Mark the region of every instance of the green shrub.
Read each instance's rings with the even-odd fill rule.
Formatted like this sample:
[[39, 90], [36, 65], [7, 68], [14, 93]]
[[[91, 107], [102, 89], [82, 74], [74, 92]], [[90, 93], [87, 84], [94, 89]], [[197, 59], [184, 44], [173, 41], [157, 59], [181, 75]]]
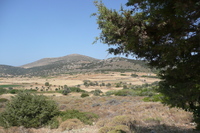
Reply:
[[81, 89], [78, 87], [70, 87], [70, 91], [73, 92], [86, 92], [86, 91]]
[[28, 92], [20, 92], [15, 96], [11, 98], [11, 101], [6, 104], [6, 106], [5, 111], [0, 114], [0, 126], [6, 127], [15, 126], [23, 126], [27, 128], [32, 127], [40, 127], [48, 123], [53, 117], [59, 113], [59, 111], [55, 102], [51, 100], [47, 100], [47, 99], [45, 96], [41, 95], [32, 94]]
[[0, 98], [0, 103], [3, 103], [8, 101], [8, 99], [2, 98]]
[[144, 98], [143, 101], [148, 102], [162, 102], [163, 96], [162, 94], [157, 94], [152, 96], [146, 97]]
[[98, 96], [102, 93], [104, 93], [99, 89], [94, 89], [96, 90], [92, 91], [93, 95]]
[[115, 87], [117, 87], [117, 88], [122, 86], [120, 85], [122, 84], [117, 83]]
[[107, 83], [106, 86], [107, 87], [111, 87], [112, 84], [111, 83]]
[[138, 77], [138, 75], [136, 74], [131, 74], [132, 77]]
[[71, 92], [70, 89], [71, 88], [65, 88], [62, 92], [63, 95], [69, 95], [67, 94]]
[[49, 120], [47, 124], [48, 126], [49, 127], [52, 129], [55, 129], [59, 127], [60, 123], [59, 122], [58, 117], [53, 117], [50, 121]]
[[155, 93], [155, 91], [147, 88], [143, 89], [141, 89], [138, 95], [141, 96], [153, 96]]
[[50, 86], [49, 82], [45, 82], [45, 86]]
[[127, 85], [123, 85], [123, 89], [128, 89]]
[[82, 93], [81, 96], [82, 98], [87, 97], [90, 95], [86, 93]]
[[4, 94], [8, 91], [6, 89], [0, 88], [0, 95]]
[[115, 94], [116, 91], [108, 91], [104, 94], [106, 94], [106, 96], [110, 96]]
[[24, 91], [28, 92], [37, 92], [37, 90], [35, 89], [29, 89]]
[[16, 94], [21, 91], [16, 89], [11, 89], [7, 91], [9, 92], [7, 93]]
[[132, 90], [131, 90], [123, 89], [125, 90], [120, 90], [116, 92], [115, 91], [115, 96], [131, 96], [132, 94], [131, 95]]
[[64, 111], [60, 113], [60, 117], [62, 118], [62, 121], [66, 121], [68, 119], [78, 119], [82, 122], [86, 124], [87, 124], [91, 125], [93, 121], [95, 121], [98, 117], [99, 116], [95, 114], [90, 112], [80, 112], [77, 110], [66, 110], [68, 111]]

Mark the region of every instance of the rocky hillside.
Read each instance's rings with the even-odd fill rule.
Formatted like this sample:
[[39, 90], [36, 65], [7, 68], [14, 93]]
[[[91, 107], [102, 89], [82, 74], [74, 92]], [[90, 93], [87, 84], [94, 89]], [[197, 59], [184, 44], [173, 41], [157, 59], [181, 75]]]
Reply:
[[131, 71], [150, 72], [151, 70], [147, 67], [145, 62], [140, 60], [135, 60], [118, 57], [106, 59], [107, 60], [101, 60], [86, 56], [83, 55], [73, 54], [72, 55], [68, 55], [63, 57], [55, 58], [47, 58], [39, 60], [35, 62], [24, 65], [20, 67], [15, 67], [3, 65], [0, 65], [0, 76], [29, 76], [40, 76], [55, 75], [67, 73], [82, 72], [90, 72], [99, 71], [103, 72], [104, 71], [121, 71], [119, 72]]

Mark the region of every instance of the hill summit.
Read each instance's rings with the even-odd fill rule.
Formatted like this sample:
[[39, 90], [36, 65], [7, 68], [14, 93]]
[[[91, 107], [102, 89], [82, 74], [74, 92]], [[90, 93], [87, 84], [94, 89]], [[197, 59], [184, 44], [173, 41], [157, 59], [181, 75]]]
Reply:
[[66, 56], [55, 58], [44, 58], [34, 62], [20, 66], [23, 68], [30, 68], [42, 66], [54, 64], [59, 63], [57, 64], [62, 63], [64, 64], [64, 63], [68, 64], [66, 63], [77, 62], [92, 62], [99, 61], [99, 60], [88, 56], [77, 54], [71, 54]]

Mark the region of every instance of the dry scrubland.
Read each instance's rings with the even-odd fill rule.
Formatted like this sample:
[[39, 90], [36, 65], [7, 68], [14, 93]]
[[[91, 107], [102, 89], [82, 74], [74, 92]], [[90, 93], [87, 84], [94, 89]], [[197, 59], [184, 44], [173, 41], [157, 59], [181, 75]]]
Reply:
[[[99, 87], [95, 86], [95, 88], [89, 87], [89, 88], [84, 86], [83, 83], [84, 80], [96, 81], [99, 83], [103, 83], [101, 82], [115, 84], [113, 83], [123, 82], [130, 83], [134, 85], [141, 85], [145, 83], [152, 83], [156, 81], [158, 81], [158, 79], [152, 78], [142, 77], [134, 78], [130, 76], [133, 73], [126, 73], [114, 72], [112, 73], [105, 74], [99, 73], [77, 74], [75, 75], [65, 75], [54, 77], [42, 77], [40, 78], [36, 77], [26, 78], [22, 77], [10, 78], [0, 78], [0, 85], [9, 84], [22, 85], [22, 87], [18, 87], [17, 89], [28, 89], [38, 87], [38, 88], [45, 87], [45, 83], [48, 82], [51, 84], [51, 90], [54, 90], [60, 86], [65, 86], [63, 85], [72, 86], [81, 85], [80, 87], [85, 90], [88, 91], [95, 89], [101, 89], [103, 92], [114, 89], [120, 89], [122, 88], [117, 88]], [[138, 76], [142, 76], [143, 75], [147, 76], [149, 74], [147, 73], [137, 73]], [[156, 74], [150, 74], [153, 76]]]
[[[85, 112], [91, 112], [100, 116], [92, 125], [84, 125], [80, 120], [76, 119], [69, 120], [61, 123], [58, 129], [51, 129], [48, 127], [37, 129], [27, 129], [23, 127], [14, 127], [7, 129], [0, 128], [0, 133], [106, 133], [112, 129], [122, 129], [128, 133], [129, 133], [131, 129], [135, 131], [132, 133], [193, 133], [194, 131], [195, 125], [192, 121], [192, 114], [177, 108], [170, 108], [167, 106], [165, 106], [158, 102], [144, 102], [142, 96], [134, 96], [136, 97], [128, 96], [93, 96], [82, 98], [80, 97], [81, 93], [70, 93], [69, 95], [65, 96], [59, 93], [43, 93], [57, 102], [60, 110], [71, 110], [73, 109]], [[80, 85], [80, 88], [89, 91], [96, 89], [100, 89], [104, 92], [111, 90], [118, 90], [123, 88], [121, 87], [117, 88], [113, 87], [109, 87], [109, 88], [105, 86], [101, 87], [97, 86], [90, 87], [85, 87], [83, 84], [83, 80], [95, 81], [114, 84], [120, 82], [125, 82], [137, 85], [141, 85], [145, 83], [151, 83], [159, 79], [151, 78], [139, 77], [135, 78], [131, 77], [131, 73], [119, 73], [115, 73], [101, 74], [88, 74], [66, 75], [61, 76], [57, 77], [41, 78], [10, 78], [6, 79], [2, 78], [0, 80], [0, 85], [7, 84], [16, 84], [23, 85], [22, 89], [25, 89], [44, 86], [45, 82], [49, 82], [51, 84], [52, 90], [59, 86], [64, 85], [73, 86]], [[9, 99], [12, 94], [5, 94], [0, 96], [0, 98], [5, 98]], [[136, 73], [140, 76], [148, 74], [146, 73]], [[69, 130], [66, 130], [66, 126]]]

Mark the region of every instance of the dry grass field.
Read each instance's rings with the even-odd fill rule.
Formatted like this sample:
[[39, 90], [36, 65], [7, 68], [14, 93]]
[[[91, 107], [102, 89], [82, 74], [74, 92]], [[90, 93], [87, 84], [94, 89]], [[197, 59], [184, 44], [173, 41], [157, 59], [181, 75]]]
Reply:
[[60, 86], [65, 86], [63, 85], [72, 86], [80, 85], [80, 88], [86, 90], [86, 91], [90, 91], [96, 89], [100, 89], [104, 92], [109, 90], [118, 89], [122, 89], [120, 88], [116, 88], [98, 87], [96, 86], [95, 88], [89, 87], [89, 88], [84, 86], [83, 83], [84, 80], [89, 80], [94, 82], [95, 81], [99, 83], [110, 83], [115, 84], [113, 83], [123, 82], [130, 83], [134, 85], [141, 85], [147, 83], [149, 84], [160, 80], [155, 78], [141, 77], [142, 76], [146, 76], [148, 75], [155, 76], [155, 74], [141, 73], [137, 72], [138, 77], [137, 78], [131, 77], [131, 74], [133, 73], [128, 72], [124, 73], [116, 72], [111, 72], [106, 74], [100, 73], [93, 73], [83, 74], [69, 75], [65, 75], [54, 77], [42, 77], [22, 78], [18, 77], [10, 78], [0, 78], [0, 85], [21, 85], [20, 87], [16, 87], [14, 88], [21, 89], [28, 89], [32, 88], [33, 89], [36, 87], [41, 88], [42, 86], [45, 87], [45, 83], [47, 82], [51, 85], [51, 89], [54, 90]]
[[[48, 127], [37, 129], [27, 129], [23, 127], [14, 127], [7, 129], [0, 128], [0, 133], [106, 133], [114, 129], [122, 129], [128, 133], [130, 133], [130, 127], [133, 133], [192, 133], [196, 131], [193, 131], [195, 125], [192, 121], [192, 114], [181, 109], [177, 108], [170, 108], [167, 106], [165, 106], [159, 102], [144, 102], [142, 96], [93, 96], [82, 98], [80, 97], [81, 93], [71, 93], [65, 96], [60, 93], [44, 93], [43, 94], [48, 96], [51, 99], [55, 100], [58, 104], [60, 110], [77, 110], [85, 112], [91, 112], [97, 114], [100, 118], [91, 125], [85, 125], [74, 119], [75, 123], [70, 130], [63, 130], [62, 125], [57, 129], [51, 129]], [[143, 77], [151, 74], [143, 73], [137, 73], [138, 77], [131, 77], [131, 73], [127, 73], [112, 72], [105, 74], [95, 73], [85, 74], [69, 75], [65, 75], [54, 77], [39, 78], [35, 77], [31, 78], [0, 78], [0, 85], [16, 84], [22, 86], [17, 88], [28, 89], [37, 87], [40, 88], [45, 85], [45, 82], [50, 82], [52, 90], [60, 86], [66, 85], [69, 86], [75, 86], [80, 85], [80, 88], [87, 91], [91, 91], [96, 89], [100, 89], [104, 92], [111, 90], [118, 90], [123, 88], [121, 87], [117, 88], [113, 86], [111, 87], [101, 86], [93, 86], [85, 87], [82, 82], [85, 80], [95, 81], [99, 83], [110, 83], [112, 84], [120, 82], [125, 82], [129, 84], [137, 85], [141, 85], [147, 83], [152, 83], [160, 79], [153, 78]], [[0, 98], [5, 98], [9, 99], [13, 94], [2, 94]], [[70, 122], [66, 122], [61, 124], [63, 125]], [[155, 76], [152, 73], [151, 76]]]

